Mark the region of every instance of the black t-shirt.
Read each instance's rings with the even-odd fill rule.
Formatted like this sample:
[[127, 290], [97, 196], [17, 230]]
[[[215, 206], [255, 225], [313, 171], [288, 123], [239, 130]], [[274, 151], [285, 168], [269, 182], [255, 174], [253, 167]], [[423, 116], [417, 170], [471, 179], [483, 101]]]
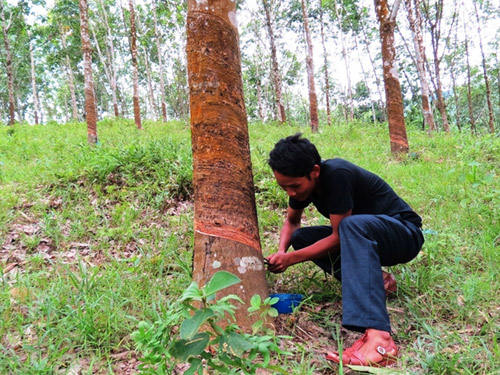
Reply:
[[320, 213], [327, 218], [332, 214], [343, 214], [352, 209], [352, 215], [361, 214], [384, 214], [390, 216], [400, 216], [401, 219], [409, 221], [421, 228], [422, 223], [421, 219], [404, 200], [400, 198], [388, 184], [380, 177], [354, 164], [339, 158], [322, 161], [320, 168], [320, 175], [319, 179], [320, 189], [318, 193], [313, 192], [307, 200], [301, 202], [292, 198], [288, 198], [290, 207], [297, 210], [302, 209], [313, 203]]

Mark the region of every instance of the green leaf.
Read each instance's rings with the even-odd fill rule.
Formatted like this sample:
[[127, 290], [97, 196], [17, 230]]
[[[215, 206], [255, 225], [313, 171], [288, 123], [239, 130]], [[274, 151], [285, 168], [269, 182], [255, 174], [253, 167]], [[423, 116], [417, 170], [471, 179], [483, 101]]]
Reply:
[[202, 309], [196, 311], [194, 315], [190, 318], [183, 321], [181, 325], [180, 331], [180, 335], [181, 339], [190, 340], [197, 332], [200, 327], [206, 320], [214, 315], [214, 312], [210, 309]]
[[191, 364], [191, 365], [188, 370], [183, 373], [185, 375], [194, 375], [196, 371], [198, 371], [202, 366], [202, 360], [199, 358], [190, 358], [188, 362]]
[[261, 304], [261, 296], [257, 294], [256, 294], [251, 297], [250, 304], [253, 308], [259, 308]]
[[205, 285], [204, 290], [205, 296], [209, 296], [219, 291], [235, 284], [241, 282], [241, 279], [234, 275], [226, 271], [219, 271], [214, 274], [209, 282]]
[[253, 345], [241, 335], [235, 332], [231, 332], [227, 337], [227, 342], [229, 349], [230, 353], [234, 355], [239, 357], [243, 355], [246, 351], [252, 349]]
[[186, 361], [190, 357], [195, 357], [201, 354], [205, 349], [210, 339], [210, 337], [208, 333], [203, 332], [196, 335], [190, 340], [184, 340], [182, 339], [175, 342], [171, 350], [171, 354], [176, 358], [182, 361]]
[[198, 285], [196, 282], [192, 282], [184, 292], [181, 297], [181, 301], [188, 300], [186, 299], [191, 299], [200, 301], [202, 299], [203, 295], [202, 291], [200, 290]]
[[279, 314], [278, 310], [275, 308], [271, 307], [268, 312], [268, 315], [272, 317], [277, 317]]

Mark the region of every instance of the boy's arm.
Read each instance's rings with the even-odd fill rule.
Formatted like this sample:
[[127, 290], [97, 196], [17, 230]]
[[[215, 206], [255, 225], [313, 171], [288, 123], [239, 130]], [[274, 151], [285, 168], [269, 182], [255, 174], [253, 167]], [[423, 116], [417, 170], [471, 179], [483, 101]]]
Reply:
[[291, 238], [293, 234], [296, 230], [300, 228], [301, 224], [301, 219], [303, 210], [298, 210], [288, 207], [287, 213], [287, 217], [285, 221], [281, 230], [279, 246], [278, 253], [286, 253], [291, 243]]
[[[352, 209], [342, 215], [330, 215], [330, 221], [333, 229], [332, 234], [299, 251], [292, 252], [287, 254], [280, 252], [273, 254], [268, 258], [269, 262], [269, 270], [272, 272], [279, 273], [285, 271], [289, 266], [309, 260], [322, 258], [333, 252], [340, 250], [340, 239], [338, 233], [338, 227], [341, 221], [346, 217], [351, 215]], [[291, 238], [291, 234], [288, 240]]]

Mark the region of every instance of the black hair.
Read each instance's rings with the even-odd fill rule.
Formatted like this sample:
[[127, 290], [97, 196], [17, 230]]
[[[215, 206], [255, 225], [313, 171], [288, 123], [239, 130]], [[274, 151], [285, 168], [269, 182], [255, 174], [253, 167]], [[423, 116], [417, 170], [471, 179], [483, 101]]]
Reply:
[[274, 148], [270, 153], [268, 163], [273, 170], [283, 175], [291, 177], [308, 177], [314, 166], [315, 165], [320, 165], [321, 161], [321, 158], [314, 144], [307, 139], [302, 137], [302, 133], [297, 133], [297, 134], [284, 138], [277, 142]]

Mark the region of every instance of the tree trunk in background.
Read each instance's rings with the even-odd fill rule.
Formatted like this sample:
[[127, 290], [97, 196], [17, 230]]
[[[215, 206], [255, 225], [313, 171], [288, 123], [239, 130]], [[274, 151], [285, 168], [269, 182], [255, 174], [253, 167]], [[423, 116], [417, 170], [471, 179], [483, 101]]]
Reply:
[[276, 47], [274, 37], [274, 33], [272, 28], [271, 17], [271, 13], [270, 6], [268, 0], [262, 0], [266, 18], [266, 26], [268, 31], [270, 42], [272, 65], [272, 69], [271, 74], [272, 78], [275, 88], [275, 95], [277, 115], [278, 120], [282, 123], [286, 122], [286, 116], [285, 109], [282, 103], [282, 95], [281, 76], [278, 63], [277, 56]]
[[161, 105], [162, 121], [165, 122], [167, 121], [166, 103], [165, 92], [164, 73], [162, 53], [159, 33], [158, 28], [157, 16], [156, 9], [156, 0], [153, 0], [153, 6], [152, 10], [153, 14], [154, 26], [155, 41], [157, 50], [159, 70], [160, 88], [161, 101]]
[[[35, 124], [39, 124], [41, 120], [41, 116], [40, 103], [38, 95], [37, 87], [36, 82], [36, 76], [34, 56], [33, 49], [33, 45], [30, 39], [29, 47], [30, 51], [31, 78], [31, 83], [33, 95], [34, 112]], [[30, 38], [31, 39], [31, 36], [29, 36]]]
[[149, 99], [153, 117], [159, 121], [158, 115], [158, 111], [153, 89], [152, 76], [150, 66], [148, 62], [149, 60], [149, 56], [146, 49], [144, 47], [143, 49], [144, 61], [146, 70], [147, 80], [148, 89], [149, 95]]
[[318, 111], [317, 96], [315, 88], [314, 75], [313, 48], [313, 46], [309, 27], [308, 12], [306, 7], [305, 0], [301, 0], [302, 13], [304, 25], [304, 30], [307, 49], [306, 62], [307, 73], [308, 81], [309, 103], [310, 122], [311, 130], [314, 133], [318, 131]]
[[136, 36], [135, 14], [133, 0], [129, 0], [130, 22], [130, 46], [132, 59], [133, 75], [133, 99], [134, 117], [135, 123], [138, 129], [142, 129], [139, 98], [139, 89], [138, 68]]
[[431, 42], [433, 51], [434, 69], [435, 81], [433, 81], [435, 94], [437, 95], [436, 105], [440, 113], [443, 128], [446, 132], [450, 131], [449, 123], [447, 117], [446, 103], [443, 96], [442, 89], [442, 85], [440, 69], [441, 58], [439, 56], [439, 46], [441, 35], [441, 23], [443, 14], [444, 0], [437, 0], [433, 7], [436, 11], [435, 15], [430, 15], [430, 5], [425, 1], [422, 3], [424, 11], [426, 15], [426, 20], [429, 26], [431, 35]]
[[0, 0], [0, 20], [2, 23], [2, 28], [4, 43], [6, 64], [7, 82], [9, 102], [9, 121], [8, 125], [15, 125], [15, 105], [14, 84], [14, 80], [12, 62], [12, 56], [10, 47], [10, 43], [8, 37], [8, 32], [10, 27], [7, 23], [5, 19], [3, 4], [2, 0]]
[[487, 105], [488, 107], [489, 119], [488, 124], [490, 133], [494, 134], [495, 132], [494, 120], [493, 109], [491, 99], [491, 92], [486, 62], [483, 45], [481, 32], [480, 21], [478, 12], [477, 7], [476, 0], [473, 0], [473, 2], [477, 24], [477, 30], [479, 39], [479, 43], [482, 60], [483, 75], [485, 83]]
[[69, 56], [66, 50], [67, 49], [66, 40], [66, 35], [65, 31], [61, 25], [60, 29], [61, 39], [62, 45], [65, 51], [65, 61], [66, 73], [68, 81], [68, 85], [70, 92], [72, 107], [72, 121], [79, 121], [78, 114], [78, 110], [76, 97], [75, 80]]
[[115, 117], [119, 117], [118, 101], [117, 96], [117, 87], [116, 66], [116, 62], [113, 38], [107, 17], [107, 13], [102, 0], [99, 0], [103, 11], [103, 18], [106, 30], [106, 44], [107, 46], [106, 53], [108, 60], [111, 90], [112, 96], [114, 115]]
[[476, 134], [475, 118], [474, 115], [472, 102], [471, 85], [471, 70], [469, 56], [469, 42], [466, 25], [465, 20], [463, 24], [464, 28], [465, 48], [467, 71], [467, 94], [468, 102], [469, 120], [471, 127], [471, 133]]
[[85, 108], [87, 127], [88, 143], [94, 145], [98, 143], [97, 130], [97, 114], [94, 89], [92, 66], [92, 51], [88, 27], [88, 5], [86, 0], [79, 0], [80, 14], [80, 21], [81, 37], [84, 65], [85, 95]]
[[368, 46], [369, 38], [367, 33], [366, 32], [365, 27], [363, 23], [361, 23], [361, 26], [365, 40], [364, 47], [365, 45], [365, 50], [369, 58], [374, 76], [380, 103], [380, 107], [382, 111], [383, 117], [381, 120], [384, 121], [386, 117], [386, 110], [382, 93], [380, 86], [381, 86], [381, 81], [379, 77], [375, 63], [371, 55], [371, 53]]
[[435, 123], [434, 118], [430, 104], [429, 95], [430, 91], [425, 68], [425, 61], [426, 59], [425, 50], [422, 33], [422, 21], [420, 11], [420, 0], [413, 0], [413, 3], [415, 11], [415, 17], [413, 17], [413, 13], [411, 0], [405, 0], [406, 7], [414, 44], [416, 60], [416, 65], [420, 82], [421, 89], [422, 111], [423, 111], [424, 123], [430, 132], [435, 131]]
[[354, 106], [352, 88], [351, 72], [349, 58], [350, 57], [346, 47], [345, 33], [343, 31], [342, 27], [343, 19], [337, 8], [335, 4], [334, 9], [335, 13], [338, 24], [339, 36], [341, 43], [342, 55], [344, 63], [346, 76], [347, 86], [347, 96], [349, 103], [349, 112], [348, 117], [349, 121], [354, 121]]
[[323, 50], [324, 60], [324, 68], [325, 90], [325, 102], [326, 106], [327, 124], [331, 126], [331, 120], [330, 97], [330, 89], [328, 65], [328, 56], [326, 47], [324, 30], [323, 15], [322, 0], [320, 0], [320, 25], [321, 41]]
[[246, 308], [252, 296], [257, 293], [264, 299], [268, 294], [259, 236], [251, 164], [247, 120], [243, 94], [239, 40], [236, 18], [235, 2], [228, 0], [214, 0], [209, 3], [202, 3], [195, 0], [188, 0], [187, 31], [187, 55], [190, 98], [192, 146], [193, 152], [193, 180], [195, 196], [193, 278], [202, 287], [217, 270], [229, 271], [241, 278], [242, 282], [217, 294], [217, 298], [233, 293], [239, 296], [245, 302], [245, 306], [239, 306], [236, 312], [237, 324], [248, 332], [257, 317], [249, 316]]
[[403, 108], [402, 96], [400, 84], [396, 67], [396, 55], [394, 43], [394, 32], [396, 24], [396, 16], [400, 4], [400, 0], [395, 1], [391, 13], [386, 0], [374, 0], [375, 4], [375, 8], [380, 25], [380, 34], [382, 49], [383, 71], [385, 87], [388, 118], [391, 149], [392, 154], [409, 152], [409, 146], [406, 131]]
[[364, 68], [363, 59], [361, 56], [361, 53], [358, 41], [356, 35], [354, 35], [354, 42], [356, 49], [358, 53], [358, 60], [360, 65], [364, 80], [368, 93], [370, 99], [372, 114], [372, 119], [375, 124], [377, 120], [377, 119], [373, 101], [370, 88], [368, 81], [368, 75]]

